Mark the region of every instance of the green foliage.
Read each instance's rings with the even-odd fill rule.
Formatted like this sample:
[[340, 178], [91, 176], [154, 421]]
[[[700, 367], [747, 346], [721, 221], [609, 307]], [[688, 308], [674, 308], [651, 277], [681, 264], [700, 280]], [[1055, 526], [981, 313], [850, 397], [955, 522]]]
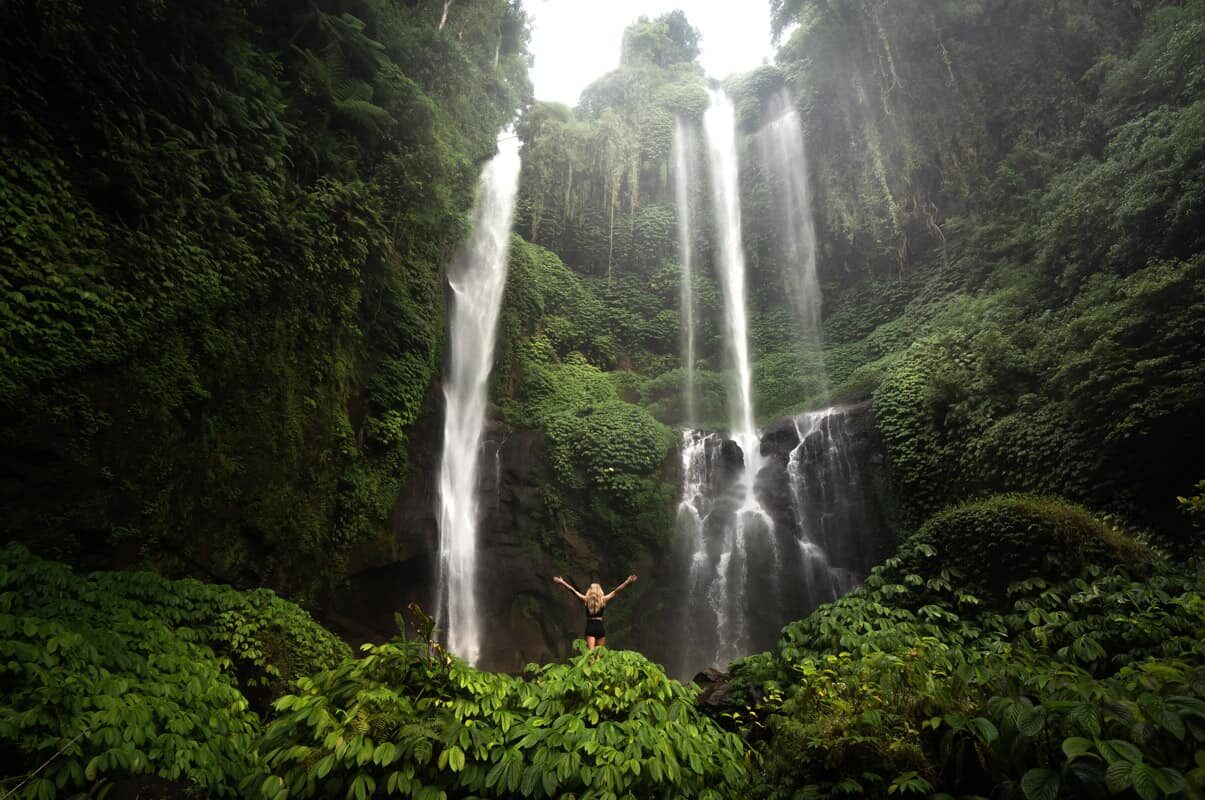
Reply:
[[1188, 263], [1153, 263], [1120, 280], [1091, 279], [1069, 306], [1037, 315], [1029, 309], [1033, 288], [1003, 290], [933, 317], [927, 327], [937, 331], [912, 344], [886, 372], [875, 393], [875, 412], [887, 449], [889, 466], [915, 521], [959, 498], [1001, 488], [1060, 493], [1120, 511], [1165, 507], [1169, 485], [1183, 484], [1184, 462], [1164, 456], [1174, 440], [1192, 440], [1201, 435], [1195, 420], [1205, 379], [1201, 347], [1193, 332], [1205, 321], [1205, 299], [1199, 289], [1204, 264], [1199, 257]]
[[[738, 679], [763, 691], [782, 692], [784, 699], [760, 736], [765, 759], [751, 795], [765, 798], [862, 796], [883, 798], [914, 791], [935, 796], [1093, 797], [1112, 792], [1127, 797], [1159, 797], [1184, 791], [1189, 798], [1200, 793], [1204, 776], [1196, 755], [1205, 743], [1205, 706], [1200, 699], [1205, 679], [1205, 575], [1162, 567], [1152, 577], [1133, 577], [1123, 564], [1109, 571], [1094, 565], [1070, 580], [1022, 579], [1007, 587], [1008, 605], [998, 612], [963, 587], [963, 576], [951, 566], [926, 578], [897, 558], [873, 572], [864, 587], [786, 628], [777, 652], [737, 664]], [[962, 554], [921, 544], [917, 550], [937, 564]]]
[[1178, 497], [1177, 501], [1181, 509], [1191, 520], [1194, 527], [1199, 531], [1205, 528], [1205, 480], [1197, 482], [1194, 488], [1198, 494], [1188, 497]]
[[395, 642], [367, 648], [364, 656], [299, 683], [299, 693], [276, 701], [277, 717], [268, 727], [261, 749], [271, 774], [254, 783], [264, 797], [365, 797], [370, 796], [515, 798], [594, 797], [642, 798], [683, 796], [716, 799], [735, 796], [747, 777], [742, 742], [699, 715], [693, 705], [693, 693], [636, 653], [601, 649], [581, 653], [567, 663], [528, 667], [523, 677], [480, 672], [422, 642]]
[[681, 10], [674, 10], [651, 20], [646, 16], [642, 16], [624, 30], [621, 54], [621, 65], [630, 66], [645, 62], [664, 68], [678, 63], [695, 61], [700, 52], [699, 44], [700, 34], [689, 22]]
[[[7, 460], [0, 496], [11, 537], [52, 542], [65, 558], [121, 552], [172, 570], [201, 569], [307, 594], [331, 586], [350, 543], [380, 528], [408, 472], [407, 436], [420, 416], [437, 366], [441, 330], [440, 267], [462, 231], [479, 162], [493, 150], [496, 133], [528, 94], [522, 8], [494, 0], [459, 0], [444, 31], [431, 3], [273, 1], [259, 3], [126, 1], [48, 5], [21, 0], [0, 9], [0, 115], [4, 132], [0, 144], [0, 352], [0, 441]], [[303, 570], [320, 556], [328, 571]]]
[[542, 487], [551, 525], [568, 525], [583, 532], [600, 545], [621, 570], [632, 566], [641, 548], [658, 543], [671, 527], [670, 510], [673, 488], [662, 479], [662, 466], [674, 441], [672, 433], [645, 410], [620, 400], [610, 379], [576, 352], [560, 363], [527, 362], [523, 387], [524, 408], [534, 424], [546, 431], [549, 440], [544, 459], [548, 472]]
[[1007, 586], [1016, 581], [1039, 576], [1051, 581], [1077, 576], [1087, 565], [1139, 564], [1153, 560], [1150, 548], [1081, 507], [1055, 498], [1006, 494], [953, 507], [936, 514], [902, 542], [899, 557], [901, 570], [930, 578], [947, 569], [958, 573], [964, 586], [977, 595], [1004, 598]]
[[1011, 4], [1006, 12], [980, 0], [882, 2], [786, 0], [772, 3], [775, 30], [792, 30], [777, 58], [808, 125], [808, 145], [816, 171], [817, 218], [832, 249], [831, 276], [842, 266], [862, 272], [908, 267], [917, 251], [946, 244], [940, 221], [946, 209], [962, 207], [1015, 144], [1027, 136], [1078, 146], [1085, 121], [1093, 117], [1094, 82], [1081, 79], [1100, 60], [1124, 51], [1141, 30], [1142, 13], [1153, 3], [1118, 4], [1101, 0], [1028, 0]]
[[[667, 335], [659, 329], [666, 321], [633, 312], [656, 303], [635, 279], [621, 278], [610, 289], [575, 276], [554, 253], [515, 237], [512, 247], [509, 278], [502, 314], [498, 387], [502, 410], [512, 423], [545, 431], [547, 439], [541, 456], [545, 539], [567, 527], [583, 532], [607, 554], [620, 570], [630, 568], [644, 548], [659, 542], [669, 528], [673, 488], [662, 479], [663, 465], [673, 443], [673, 433], [643, 408], [620, 396], [623, 372], [604, 372], [635, 349], [646, 347]], [[639, 395], [638, 384], [626, 389], [628, 395]], [[677, 289], [663, 277], [664, 286]]]
[[669, 181], [674, 117], [699, 121], [707, 102], [702, 72], [694, 60], [698, 52], [698, 36], [679, 10], [652, 19], [642, 18], [626, 29], [621, 67], [586, 87], [575, 112], [559, 105], [538, 103], [525, 113], [519, 125], [524, 158], [516, 226], [529, 240], [553, 250], [581, 274], [606, 276], [609, 281], [621, 272], [649, 273], [676, 252], [672, 189]]
[[0, 549], [0, 683], [5, 701], [0, 708], [0, 751], [5, 752], [3, 780], [11, 786], [49, 761], [19, 796], [32, 798], [62, 796], [99, 788], [126, 776], [151, 775], [192, 784], [214, 796], [239, 796], [238, 783], [258, 766], [254, 745], [260, 724], [253, 707], [262, 711], [301, 675], [334, 666], [349, 655], [347, 648], [300, 609], [265, 590], [243, 593], [190, 580], [171, 582], [150, 573], [97, 573], [80, 577], [63, 565], [35, 558], [18, 545]]
[[[678, 367], [643, 381], [639, 384], [639, 399], [655, 418], [667, 424], [687, 422], [684, 389], [686, 378], [686, 370]], [[727, 398], [727, 374], [698, 368], [693, 372], [696, 416], [694, 424], [704, 427], [710, 426], [723, 427], [725, 418]]]

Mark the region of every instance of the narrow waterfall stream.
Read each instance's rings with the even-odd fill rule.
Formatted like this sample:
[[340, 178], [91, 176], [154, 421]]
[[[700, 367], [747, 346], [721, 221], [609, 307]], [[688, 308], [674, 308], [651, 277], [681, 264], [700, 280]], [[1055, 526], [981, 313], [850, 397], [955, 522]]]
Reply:
[[477, 553], [477, 530], [481, 514], [477, 491], [480, 468], [480, 448], [497, 324], [505, 283], [511, 230], [520, 169], [518, 136], [500, 135], [497, 154], [487, 163], [480, 178], [471, 237], [459, 250], [448, 270], [448, 283], [451, 290], [449, 348], [444, 385], [446, 405], [443, 452], [440, 465], [438, 503], [439, 549], [436, 619], [438, 628], [445, 632], [448, 649], [474, 665], [481, 655], [482, 637], [476, 601]]
[[683, 360], [685, 365], [684, 392], [685, 419], [688, 427], [696, 422], [695, 398], [696, 392], [694, 372], [696, 359], [693, 285], [694, 281], [693, 262], [693, 229], [689, 190], [695, 179], [692, 168], [695, 152], [695, 141], [692, 129], [687, 126], [681, 118], [676, 118], [673, 137], [675, 199], [677, 210], [677, 231], [679, 254], [682, 270], [680, 296], [680, 306], [683, 346]]
[[793, 107], [787, 90], [783, 89], [771, 100], [767, 114], [768, 120], [757, 136], [763, 168], [771, 181], [782, 234], [781, 251], [784, 285], [799, 331], [801, 346], [819, 350], [821, 344], [821, 293], [817, 274], [816, 237], [809, 181], [809, 171], [803, 127], [798, 113]]
[[858, 463], [849, 412], [846, 408], [835, 407], [801, 414], [793, 420], [799, 444], [790, 452], [786, 469], [794, 522], [793, 529], [800, 591], [794, 599], [800, 608], [812, 609], [849, 591], [860, 581], [864, 568], [871, 562], [868, 556], [873, 544], [868, 535], [874, 528], [873, 503], [863, 465]]

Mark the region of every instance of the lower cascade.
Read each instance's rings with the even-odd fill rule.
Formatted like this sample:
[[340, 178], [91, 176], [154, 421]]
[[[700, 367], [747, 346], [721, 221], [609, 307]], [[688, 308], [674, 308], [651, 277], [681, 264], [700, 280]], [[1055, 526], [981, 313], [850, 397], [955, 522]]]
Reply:
[[[681, 493], [670, 580], [677, 602], [663, 659], [672, 672], [685, 678], [706, 667], [723, 667], [736, 658], [773, 646], [783, 625], [844, 594], [860, 583], [876, 560], [885, 528], [872, 487], [875, 447], [867, 406], [839, 406], [802, 414], [757, 432], [755, 459], [743, 452], [739, 439], [724, 434], [684, 430], [681, 448]], [[748, 513], [745, 480], [752, 480], [760, 513]], [[746, 464], [761, 462], [756, 476], [745, 478]]]

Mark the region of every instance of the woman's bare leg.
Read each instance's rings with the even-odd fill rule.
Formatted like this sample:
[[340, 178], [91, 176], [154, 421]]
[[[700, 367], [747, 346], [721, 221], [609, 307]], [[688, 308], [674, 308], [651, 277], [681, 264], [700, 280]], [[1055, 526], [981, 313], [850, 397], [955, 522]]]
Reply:
[[605, 636], [601, 637], [598, 637], [596, 641], [596, 645], [601, 647], [605, 645]]
[[592, 636], [585, 636], [588, 649], [592, 650], [597, 646], [596, 641], [601, 644], [601, 640], [596, 640], [596, 637]]

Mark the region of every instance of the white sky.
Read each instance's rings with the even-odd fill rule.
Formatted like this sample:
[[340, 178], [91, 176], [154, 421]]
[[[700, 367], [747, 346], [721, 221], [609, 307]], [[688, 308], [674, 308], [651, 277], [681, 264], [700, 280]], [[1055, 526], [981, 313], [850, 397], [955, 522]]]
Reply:
[[532, 21], [532, 36], [529, 48], [535, 59], [531, 74], [536, 98], [576, 105], [580, 93], [589, 83], [618, 66], [623, 30], [641, 15], [652, 17], [680, 8], [701, 35], [701, 63], [708, 76], [722, 79], [735, 72], [747, 71], [772, 58], [768, 0], [526, 0], [524, 7]]

